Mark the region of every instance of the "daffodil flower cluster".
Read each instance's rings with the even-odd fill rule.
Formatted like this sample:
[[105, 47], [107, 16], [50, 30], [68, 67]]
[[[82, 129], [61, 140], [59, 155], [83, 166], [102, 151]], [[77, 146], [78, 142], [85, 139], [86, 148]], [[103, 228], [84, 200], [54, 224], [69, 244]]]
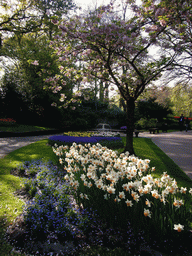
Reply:
[[[99, 144], [93, 145], [87, 144], [83, 145], [74, 143], [71, 147], [65, 146], [57, 146], [53, 147], [53, 151], [59, 158], [60, 163], [64, 165], [64, 169], [66, 172], [65, 179], [72, 187], [77, 197], [78, 202], [87, 207], [94, 207], [106, 214], [110, 209], [110, 218], [113, 214], [112, 211], [125, 221], [129, 221], [138, 216], [141, 225], [146, 225], [150, 219], [153, 219], [153, 223], [156, 223], [158, 230], [161, 226], [164, 233], [166, 228], [181, 231], [185, 227], [177, 229], [173, 222], [177, 223], [182, 220], [186, 219], [187, 212], [185, 207], [186, 203], [185, 196], [192, 194], [192, 188], [188, 193], [186, 188], [179, 188], [176, 181], [170, 177], [167, 173], [163, 173], [162, 178], [154, 178], [151, 172], [155, 171], [155, 167], [150, 168], [150, 159], [143, 160], [133, 155], [129, 155], [128, 152], [120, 154]], [[136, 209], [139, 209], [139, 215]]]

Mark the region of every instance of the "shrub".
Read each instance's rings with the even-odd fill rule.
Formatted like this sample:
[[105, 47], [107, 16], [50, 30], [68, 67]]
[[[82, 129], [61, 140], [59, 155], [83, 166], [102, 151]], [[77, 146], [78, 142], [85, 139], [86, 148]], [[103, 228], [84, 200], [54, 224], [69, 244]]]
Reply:
[[135, 125], [137, 129], [146, 129], [156, 127], [157, 123], [157, 119], [153, 118], [150, 119], [142, 118], [136, 122]]
[[12, 118], [1, 118], [0, 121], [0, 126], [12, 126], [16, 124], [16, 121]]
[[83, 118], [76, 118], [74, 122], [72, 122], [71, 129], [75, 130], [73, 131], [83, 130], [87, 130], [87, 126], [88, 122]]

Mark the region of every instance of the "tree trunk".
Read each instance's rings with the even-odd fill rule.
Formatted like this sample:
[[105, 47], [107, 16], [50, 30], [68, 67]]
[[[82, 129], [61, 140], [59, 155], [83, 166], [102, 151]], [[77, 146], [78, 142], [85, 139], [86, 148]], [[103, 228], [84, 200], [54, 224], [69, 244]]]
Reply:
[[108, 103], [109, 97], [109, 88], [108, 90], [109, 86], [108, 82], [105, 82], [105, 99], [104, 97], [105, 101], [107, 101]]
[[100, 84], [99, 95], [101, 103], [102, 102], [104, 102], [104, 90], [103, 83], [101, 80]]
[[131, 97], [127, 100], [126, 105], [126, 124], [127, 128], [126, 137], [126, 143], [125, 150], [123, 151], [127, 151], [131, 154], [129, 155], [135, 154], [134, 151], [133, 146], [133, 142], [134, 124], [134, 117], [135, 103], [134, 98]]

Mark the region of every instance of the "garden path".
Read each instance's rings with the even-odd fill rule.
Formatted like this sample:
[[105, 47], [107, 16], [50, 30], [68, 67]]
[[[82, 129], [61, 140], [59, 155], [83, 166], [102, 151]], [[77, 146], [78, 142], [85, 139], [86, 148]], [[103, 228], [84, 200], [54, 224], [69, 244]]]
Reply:
[[151, 134], [149, 133], [141, 133], [140, 137], [145, 137], [149, 138], [166, 154], [191, 178], [192, 180], [192, 130], [187, 131], [189, 132], [184, 131], [180, 131], [168, 133]]
[[[11, 152], [17, 149], [28, 145], [34, 142], [45, 139], [49, 138], [52, 135], [38, 135], [40, 136], [36, 136], [18, 137], [10, 137], [0, 138], [0, 158], [2, 158], [4, 157]], [[63, 133], [59, 134], [54, 134], [57, 135], [62, 135]]]

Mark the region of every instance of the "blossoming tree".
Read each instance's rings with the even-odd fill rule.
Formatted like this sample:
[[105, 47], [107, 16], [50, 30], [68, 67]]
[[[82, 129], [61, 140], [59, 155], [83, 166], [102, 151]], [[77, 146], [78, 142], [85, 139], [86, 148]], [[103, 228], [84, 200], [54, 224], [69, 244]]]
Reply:
[[192, 36], [191, 32], [192, 28], [192, 8], [190, 0], [160, 0], [162, 1], [154, 0], [144, 0], [143, 3], [142, 15], [150, 17], [151, 21], [151, 24], [155, 25], [159, 23], [163, 24], [166, 28], [163, 39], [161, 42], [161, 47], [163, 51], [173, 51], [177, 53], [177, 57], [174, 61], [172, 66], [167, 73], [170, 76], [166, 76], [166, 81], [170, 80], [177, 79], [177, 81], [186, 83], [191, 81], [192, 75], [191, 69], [192, 63]]
[[[96, 10], [91, 12], [86, 16], [75, 16], [67, 20], [63, 20], [59, 24], [55, 19], [54, 23], [58, 23], [61, 32], [55, 38], [51, 43], [55, 49], [61, 63], [60, 68], [62, 74], [75, 82], [80, 81], [82, 85], [87, 86], [92, 79], [96, 78], [113, 85], [117, 86], [119, 92], [126, 104], [126, 117], [125, 124], [127, 128], [126, 146], [125, 150], [134, 155], [133, 143], [134, 121], [134, 116], [135, 102], [139, 96], [152, 81], [157, 79], [161, 74], [173, 61], [175, 55], [152, 54], [150, 50], [157, 43], [160, 36], [166, 28], [160, 21], [156, 26], [151, 26], [149, 17], [144, 20], [139, 9], [134, 4], [128, 14], [128, 18], [123, 18], [115, 14], [114, 6], [111, 3], [110, 5], [101, 7]], [[67, 66], [69, 68], [62, 68]]]

